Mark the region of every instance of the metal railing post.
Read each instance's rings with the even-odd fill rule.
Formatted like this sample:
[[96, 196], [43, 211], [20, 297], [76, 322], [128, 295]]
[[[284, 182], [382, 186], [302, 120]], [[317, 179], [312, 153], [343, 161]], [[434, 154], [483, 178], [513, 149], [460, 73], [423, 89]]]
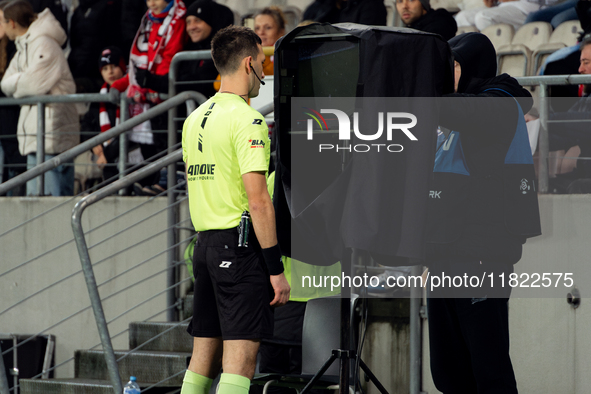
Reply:
[[4, 363], [2, 355], [0, 350], [0, 394], [10, 394], [8, 380]]
[[[420, 309], [423, 292], [422, 288], [414, 286], [410, 291], [410, 319], [409, 323], [410, 331], [410, 394], [420, 394], [421, 390], [421, 325], [422, 321], [420, 315]], [[417, 277], [421, 276], [422, 270], [421, 266], [416, 265], [412, 267], [411, 275]]]
[[[181, 290], [173, 286], [176, 281], [178, 271], [175, 264], [180, 254], [175, 246], [179, 237], [179, 231], [176, 225], [179, 214], [179, 206], [175, 204], [176, 163], [170, 163], [167, 168], [167, 202], [168, 206], [167, 213], [167, 281], [167, 286], [169, 289], [167, 292], [167, 306], [171, 306], [177, 303], [177, 293]], [[168, 112], [168, 146], [167, 153], [171, 154], [174, 146], [177, 142], [175, 119], [177, 113], [176, 106], [170, 108]], [[178, 63], [169, 69], [169, 97], [173, 97], [176, 93], [175, 83], [176, 77], [176, 70]], [[169, 308], [167, 311], [167, 319], [169, 322], [178, 320], [178, 308]]]
[[[45, 104], [41, 102], [37, 104], [37, 138], [36, 165], [42, 164], [45, 160]], [[44, 174], [41, 174], [37, 180], [37, 196], [44, 196]]]
[[72, 218], [72, 224], [74, 236], [81, 261], [85, 279], [101, 342], [104, 352], [105, 361], [107, 366], [109, 378], [113, 386], [113, 393], [118, 394], [123, 393], [123, 388], [120, 377], [116, 358], [114, 352], [109, 331], [92, 266], [80, 220], [79, 219], [86, 205], [86, 200], [82, 200], [75, 206]]
[[[125, 175], [128, 153], [127, 137], [126, 133], [119, 134], [119, 161], [118, 163], [119, 179], [122, 179]], [[127, 103], [127, 98], [125, 94], [120, 95], [120, 123], [124, 122], [128, 119], [129, 115], [129, 109]], [[119, 195], [126, 195], [126, 189], [119, 190]]]
[[540, 83], [540, 106], [539, 110], [540, 120], [539, 151], [539, 193], [548, 193], [549, 187], [549, 169], [548, 165], [549, 149], [548, 115], [547, 85], [544, 83]]
[[82, 214], [87, 207], [111, 195], [119, 189], [124, 188], [145, 177], [154, 173], [164, 166], [177, 161], [183, 156], [180, 149], [171, 154], [166, 156], [113, 183], [108, 185], [81, 199], [75, 206], [72, 212], [71, 223], [87, 286], [99, 334], [105, 355], [109, 376], [113, 386], [113, 390], [115, 394], [122, 394], [122, 385], [119, 374], [119, 371], [110, 336], [109, 331], [92, 266], [82, 226]]

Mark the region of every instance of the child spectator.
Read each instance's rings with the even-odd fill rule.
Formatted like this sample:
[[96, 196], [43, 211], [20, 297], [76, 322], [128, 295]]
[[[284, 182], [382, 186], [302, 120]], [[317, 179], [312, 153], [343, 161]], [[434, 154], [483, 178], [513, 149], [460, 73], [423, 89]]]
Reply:
[[[255, 33], [261, 38], [263, 47], [274, 46], [276, 41], [282, 36], [285, 35], [285, 29], [286, 21], [283, 13], [279, 7], [271, 6], [263, 9], [254, 15], [255, 26]], [[274, 71], [274, 56], [266, 56], [263, 70], [265, 75], [273, 75]]]
[[[185, 18], [186, 9], [184, 3], [180, 0], [147, 0], [148, 11], [144, 16], [132, 45], [127, 75], [110, 85], [121, 92], [127, 91], [127, 96], [133, 99], [135, 103], [130, 106], [130, 117], [136, 116], [145, 111], [153, 104], [157, 104], [161, 101], [156, 91], [143, 87], [138, 84], [137, 76], [145, 77], [144, 70], [154, 75], [160, 76], [168, 74], [170, 64], [174, 55], [182, 49], [186, 37], [185, 28]], [[167, 148], [167, 137], [166, 132], [152, 133], [157, 130], [162, 131], [167, 129], [167, 115], [163, 114], [149, 122], [145, 122], [135, 127], [129, 138], [131, 142], [136, 142], [140, 147], [143, 158], [148, 159], [161, 152]], [[153, 178], [149, 177], [141, 181], [139, 187], [135, 188], [137, 194], [154, 194], [150, 186], [157, 184], [158, 173]]]
[[[120, 110], [118, 105], [111, 103], [103, 103], [93, 103], [83, 119], [81, 126], [81, 131], [90, 132], [104, 132], [119, 124], [120, 120]], [[126, 69], [125, 61], [120, 49], [116, 47], [107, 47], [101, 53], [98, 64], [98, 68], [104, 82], [100, 90], [100, 94], [108, 94], [111, 84], [124, 76]], [[99, 145], [95, 146], [92, 150], [93, 154], [97, 157], [96, 162], [103, 171], [103, 177], [105, 180], [117, 175], [118, 171], [115, 166], [104, 166], [107, 164], [114, 164], [118, 161], [119, 153], [119, 138], [114, 138]], [[88, 136], [82, 139], [88, 139]]]
[[[15, 0], [7, 4], [0, 13], [0, 21], [9, 39], [15, 41], [17, 50], [1, 82], [1, 89], [7, 96], [17, 98], [40, 95], [59, 95], [75, 93], [75, 85], [66, 60], [61, 48], [66, 40], [66, 33], [48, 8], [38, 14], [34, 13], [32, 6], [26, 0]], [[45, 161], [71, 148], [79, 143], [79, 122], [75, 104], [47, 104], [45, 111]], [[17, 131], [20, 153], [27, 156], [27, 167], [32, 168], [36, 163], [37, 139], [37, 109], [35, 105], [22, 105], [20, 112]], [[45, 174], [45, 181], [44, 193], [56, 196], [72, 195], [73, 191], [74, 175], [73, 160], [62, 164]], [[36, 179], [27, 183], [27, 195], [37, 194]]]

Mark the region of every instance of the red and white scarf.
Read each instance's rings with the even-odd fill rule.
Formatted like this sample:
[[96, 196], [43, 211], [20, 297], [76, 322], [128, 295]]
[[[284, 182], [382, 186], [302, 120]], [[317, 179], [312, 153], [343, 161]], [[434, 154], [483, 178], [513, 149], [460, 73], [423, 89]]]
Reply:
[[[99, 123], [101, 132], [104, 132], [108, 130], [112, 127], [107, 108], [105, 102], [99, 102]], [[110, 88], [109, 84], [105, 82], [102, 86], [99, 92], [101, 94], [108, 94]], [[117, 105], [116, 112], [115, 126], [119, 125], [120, 121], [120, 109]], [[115, 139], [111, 138], [110, 140], [104, 142], [102, 146], [107, 147]]]
[[[99, 121], [101, 132], [104, 132], [108, 130], [112, 127], [105, 101], [104, 102], [99, 103]], [[104, 83], [100, 90], [100, 94], [109, 94], [109, 83]], [[116, 113], [115, 126], [119, 125], [120, 121], [120, 109], [117, 105]]]
[[[146, 69], [154, 73], [154, 65], [173, 36], [175, 26], [178, 22], [183, 19], [186, 13], [186, 8], [183, 2], [179, 0], [173, 0], [174, 2], [158, 29], [156, 42], [149, 42], [150, 37], [154, 22], [149, 16], [149, 10], [143, 17], [139, 28], [131, 48], [130, 59], [130, 67], [128, 67], [129, 80], [130, 84], [138, 88], [146, 91], [138, 86], [135, 77], [134, 65], [140, 69]], [[157, 49], [149, 56], [149, 45]], [[133, 97], [136, 92], [132, 92], [128, 91], [128, 96]]]

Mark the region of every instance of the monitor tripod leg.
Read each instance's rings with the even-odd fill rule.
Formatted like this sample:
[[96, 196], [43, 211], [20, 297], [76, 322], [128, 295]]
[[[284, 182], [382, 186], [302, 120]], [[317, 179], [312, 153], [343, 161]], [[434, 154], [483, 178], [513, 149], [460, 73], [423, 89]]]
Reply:
[[312, 387], [328, 369], [336, 359], [338, 357], [338, 353], [334, 351], [333, 352], [333, 353], [330, 358], [329, 358], [318, 372], [314, 376], [302, 390], [300, 394], [304, 394], [308, 392]]
[[378, 390], [383, 394], [389, 394], [388, 392], [369, 368], [360, 357], [359, 361], [361, 369], [364, 371], [369, 378], [371, 382], [373, 382]]

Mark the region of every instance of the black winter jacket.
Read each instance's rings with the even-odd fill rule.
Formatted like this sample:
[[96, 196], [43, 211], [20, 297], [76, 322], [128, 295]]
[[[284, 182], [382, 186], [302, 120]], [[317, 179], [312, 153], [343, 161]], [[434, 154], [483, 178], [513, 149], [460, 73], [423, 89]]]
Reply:
[[370, 25], [378, 25], [385, 26], [387, 23], [387, 12], [383, 0], [349, 0], [343, 3], [342, 9], [336, 8], [336, 0], [316, 0], [304, 11], [303, 20], [312, 20], [317, 22], [338, 23], [346, 22]]
[[455, 36], [457, 31], [457, 24], [453, 15], [444, 9], [431, 10], [413, 23], [407, 26], [407, 27], [422, 31], [441, 35], [445, 40], [449, 40]]
[[71, 21], [71, 37], [70, 41], [71, 49], [68, 59], [70, 69], [74, 78], [88, 78], [92, 80], [101, 80], [98, 63], [102, 50], [109, 46], [118, 46], [124, 54], [129, 54], [129, 48], [121, 47], [121, 26], [120, 22], [121, 6], [121, 0], [80, 0], [80, 4], [73, 13]]

